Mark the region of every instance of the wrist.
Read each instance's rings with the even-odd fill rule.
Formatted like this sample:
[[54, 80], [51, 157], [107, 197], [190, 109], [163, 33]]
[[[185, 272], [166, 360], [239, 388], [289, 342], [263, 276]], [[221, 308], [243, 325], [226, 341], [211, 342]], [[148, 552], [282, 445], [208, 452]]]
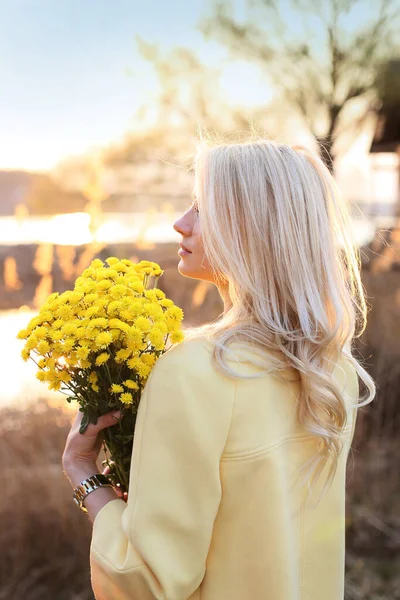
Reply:
[[69, 461], [63, 463], [64, 471], [68, 478], [73, 488], [76, 488], [82, 481], [91, 476], [99, 472], [96, 462], [67, 462]]

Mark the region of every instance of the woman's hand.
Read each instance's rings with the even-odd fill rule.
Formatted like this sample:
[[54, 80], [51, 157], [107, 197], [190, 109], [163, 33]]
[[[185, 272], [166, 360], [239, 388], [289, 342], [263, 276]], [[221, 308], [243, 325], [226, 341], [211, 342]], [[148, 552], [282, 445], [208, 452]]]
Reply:
[[68, 476], [74, 472], [93, 471], [93, 474], [98, 471], [97, 462], [99, 453], [102, 446], [102, 440], [100, 434], [103, 429], [117, 424], [120, 415], [120, 411], [112, 411], [98, 418], [96, 425], [90, 423], [85, 431], [82, 435], [79, 430], [82, 421], [83, 413], [78, 410], [67, 438], [65, 447], [62, 458], [62, 463], [64, 470]]

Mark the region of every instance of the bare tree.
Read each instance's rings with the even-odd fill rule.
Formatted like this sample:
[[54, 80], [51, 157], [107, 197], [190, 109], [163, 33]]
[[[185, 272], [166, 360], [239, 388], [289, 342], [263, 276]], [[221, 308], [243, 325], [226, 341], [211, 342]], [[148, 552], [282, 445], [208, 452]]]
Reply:
[[[234, 2], [229, 0], [217, 3], [211, 15], [202, 19], [198, 27], [206, 37], [215, 39], [226, 45], [234, 57], [257, 61], [285, 101], [301, 115], [320, 145], [322, 156], [332, 171], [335, 152], [334, 144], [343, 133], [357, 135], [369, 114], [376, 111], [379, 105], [377, 92], [382, 72], [382, 66], [394, 52], [399, 14], [397, 0], [294, 0], [284, 5], [280, 0], [245, 0], [246, 18], [241, 20], [235, 17]], [[346, 116], [347, 109], [353, 101], [359, 101], [358, 117], [350, 122]]]

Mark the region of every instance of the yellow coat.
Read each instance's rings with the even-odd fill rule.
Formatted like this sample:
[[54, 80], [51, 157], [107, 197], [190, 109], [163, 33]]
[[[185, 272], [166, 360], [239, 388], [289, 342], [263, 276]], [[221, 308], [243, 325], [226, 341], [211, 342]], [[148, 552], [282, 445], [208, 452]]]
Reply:
[[[344, 431], [345, 444], [332, 487], [315, 510], [305, 501], [306, 487], [293, 485], [300, 466], [316, 452], [315, 441], [296, 421], [296, 400], [300, 390], [298, 381], [286, 383], [267, 373], [260, 379], [240, 379], [227, 377], [212, 367], [212, 345], [204, 338], [184, 342], [172, 348], [159, 358], [144, 388], [138, 412], [131, 468], [128, 504], [121, 499], [112, 500], [101, 509], [94, 520], [90, 556], [92, 586], [97, 600], [343, 600], [345, 540], [345, 466], [354, 430], [356, 409], [349, 409], [348, 423]], [[344, 359], [334, 372], [352, 401], [358, 401], [358, 379], [353, 366]], [[258, 369], [242, 361], [239, 373], [255, 373]], [[237, 363], [230, 358], [228, 364], [237, 370]]]

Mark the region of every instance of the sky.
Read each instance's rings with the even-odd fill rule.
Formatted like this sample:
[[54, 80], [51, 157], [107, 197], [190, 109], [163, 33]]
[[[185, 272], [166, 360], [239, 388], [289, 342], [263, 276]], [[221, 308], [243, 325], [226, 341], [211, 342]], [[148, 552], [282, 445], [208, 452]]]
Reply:
[[[135, 127], [134, 115], [139, 106], [153, 102], [157, 93], [157, 81], [151, 65], [139, 55], [135, 38], [136, 33], [149, 42], [157, 42], [166, 51], [177, 45], [193, 47], [206, 64], [214, 65], [226, 56], [226, 51], [214, 42], [205, 42], [195, 26], [208, 4], [202, 0], [174, 0], [167, 2], [159, 0], [62, 0], [0, 0], [0, 168], [49, 169], [68, 154], [79, 154], [121, 138], [126, 131]], [[266, 95], [271, 93], [266, 81], [261, 82], [258, 70], [243, 61], [226, 70], [222, 82], [223, 89], [228, 97], [234, 95], [238, 103], [251, 104], [254, 100], [255, 88]]]
[[[79, 155], [121, 139], [127, 131], [136, 128], [135, 113], [141, 105], [150, 106], [156, 102], [158, 86], [152, 66], [140, 56], [135, 38], [137, 34], [147, 41], [158, 44], [167, 52], [177, 45], [193, 48], [204, 63], [215, 67], [228, 57], [228, 51], [216, 42], [206, 41], [196, 27], [200, 18], [211, 12], [213, 0], [0, 0], [0, 169], [20, 168], [30, 170], [48, 170], [69, 155]], [[226, 99], [244, 107], [270, 101], [274, 91], [257, 67], [243, 61], [236, 61], [225, 68], [221, 82], [222, 92]], [[289, 10], [285, 16], [287, 24], [297, 29], [298, 25]], [[235, 0], [236, 16], [242, 17], [243, 0]], [[348, 20], [350, 25], [357, 15]], [[284, 5], [290, 0], [280, 0]]]

